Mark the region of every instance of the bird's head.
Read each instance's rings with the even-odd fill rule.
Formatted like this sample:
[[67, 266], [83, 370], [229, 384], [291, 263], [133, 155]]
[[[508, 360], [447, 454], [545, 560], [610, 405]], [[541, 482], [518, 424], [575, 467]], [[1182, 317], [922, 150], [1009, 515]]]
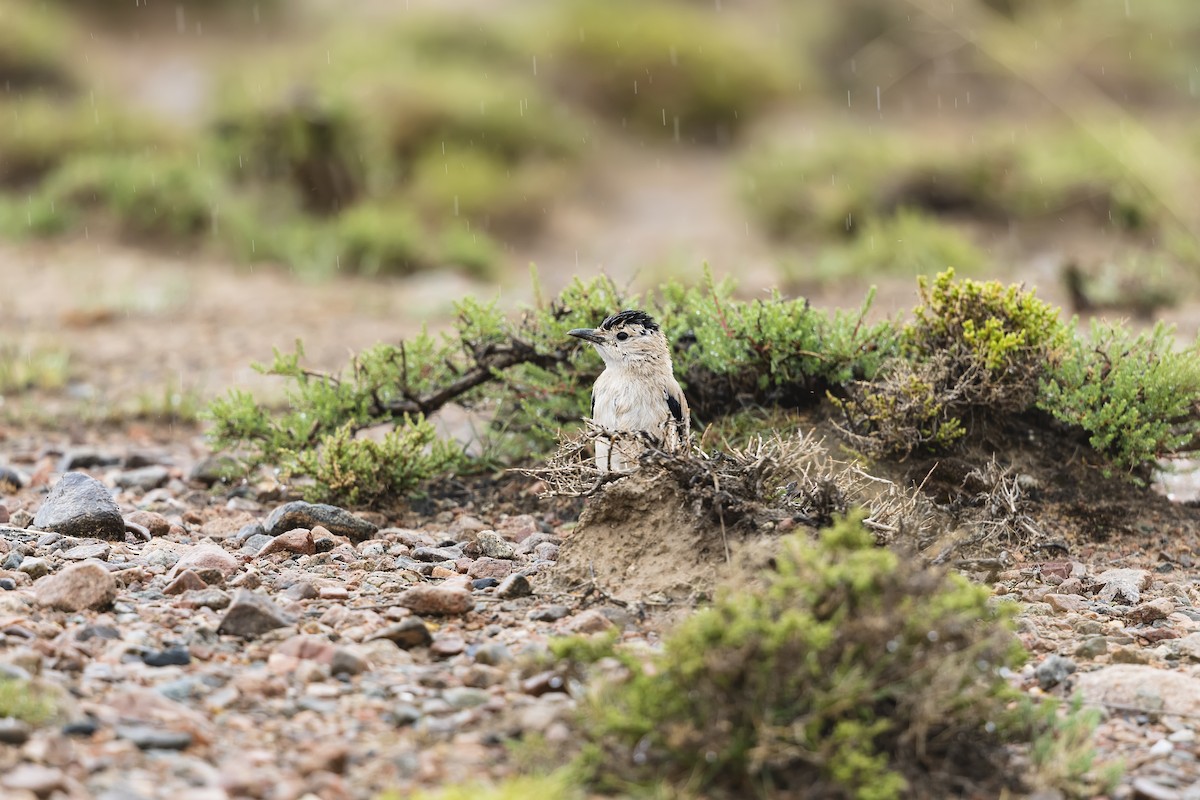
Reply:
[[666, 338], [653, 318], [641, 310], [625, 310], [608, 317], [595, 329], [582, 328], [569, 331], [569, 335], [591, 342], [607, 364], [616, 366], [661, 361], [670, 362], [670, 353]]

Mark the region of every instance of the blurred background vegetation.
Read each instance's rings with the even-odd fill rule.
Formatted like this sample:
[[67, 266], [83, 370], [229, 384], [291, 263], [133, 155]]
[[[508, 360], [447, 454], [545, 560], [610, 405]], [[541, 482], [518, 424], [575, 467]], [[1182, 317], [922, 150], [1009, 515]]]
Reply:
[[240, 263], [268, 262], [310, 277], [352, 273], [385, 276], [451, 268], [490, 282], [522, 281], [532, 259], [548, 274], [602, 270], [654, 280], [711, 259], [717, 268], [804, 292], [842, 278], [929, 273], [944, 269], [1053, 283], [1081, 310], [1114, 306], [1150, 315], [1194, 290], [1199, 265], [1200, 19], [1191, 0], [778, 0], [565, 0], [561, 2], [217, 2], [0, 0], [0, 236], [109, 238], [176, 252], [207, 250]]

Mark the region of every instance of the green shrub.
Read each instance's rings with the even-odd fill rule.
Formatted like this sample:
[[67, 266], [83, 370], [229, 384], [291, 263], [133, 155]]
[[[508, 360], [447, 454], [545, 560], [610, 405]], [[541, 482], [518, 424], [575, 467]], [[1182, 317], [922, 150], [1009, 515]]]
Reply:
[[623, 125], [628, 123], [646, 131], [688, 142], [725, 141], [782, 94], [788, 74], [781, 61], [760, 42], [739, 34], [725, 17], [683, 3], [622, 1], [572, 0], [559, 6], [559, 16], [546, 35], [553, 55], [552, 74], [568, 92]]
[[338, 216], [334, 229], [338, 242], [339, 262], [343, 269], [369, 275], [391, 274], [403, 275], [425, 270], [431, 263], [430, 246], [426, 241], [427, 235], [418, 221], [404, 208], [393, 205], [364, 204], [351, 208]]
[[409, 800], [525, 800], [533, 798], [544, 798], [548, 800], [583, 800], [585, 792], [573, 779], [569, 771], [561, 770], [547, 775], [514, 776], [492, 785], [474, 783], [440, 789], [401, 794], [397, 793], [385, 793], [380, 800], [399, 800], [403, 797]]
[[296, 476], [311, 479], [311, 483], [304, 483], [301, 488], [306, 498], [315, 502], [336, 500], [354, 505], [374, 505], [408, 495], [432, 479], [452, 473], [464, 458], [462, 448], [454, 443], [440, 440], [432, 425], [426, 420], [405, 418], [379, 439], [355, 438], [352, 425], [347, 424], [323, 439], [319, 446], [295, 451], [280, 463], [281, 472], [285, 479]]
[[64, 348], [31, 346], [27, 344], [0, 340], [0, 397], [32, 390], [58, 390], [66, 385], [70, 372], [70, 353]]
[[[798, 790], [814, 796], [899, 797], [916, 781], [930, 781], [930, 771], [961, 769], [956, 759], [998, 744], [992, 730], [1014, 694], [1002, 674], [1023, 660], [1023, 650], [1008, 629], [1009, 610], [992, 610], [986, 589], [874, 545], [874, 537], [855, 519], [847, 519], [822, 532], [814, 544], [805, 533], [787, 536], [763, 588], [728, 593], [684, 621], [666, 638], [662, 652], [644, 659], [623, 651], [615, 653], [629, 672], [623, 680], [602, 684], [590, 696], [582, 718], [592, 779], [601, 789], [645, 785], [665, 776], [674, 783], [698, 785], [717, 796], [760, 797]], [[614, 651], [566, 645], [555, 646], [560, 654], [588, 662]]]
[[987, 257], [963, 234], [956, 229], [934, 219], [924, 213], [902, 208], [890, 217], [869, 217], [856, 237], [845, 245], [824, 250], [816, 259], [815, 270], [805, 269], [806, 277], [833, 278], [847, 275], [862, 276], [881, 274], [916, 275], [934, 274], [950, 268], [967, 273], [978, 272], [987, 262]]
[[1195, 451], [1200, 425], [1197, 409], [1200, 398], [1200, 353], [1195, 345], [1177, 351], [1172, 329], [1160, 323], [1149, 333], [1136, 334], [1122, 327], [1094, 322], [1090, 337], [1076, 336], [1065, 355], [1045, 373], [1037, 404], [1056, 418], [1086, 431], [1092, 448], [1108, 457], [1113, 467], [1139, 480], [1146, 478], [1158, 460]]
[[492, 238], [480, 230], [470, 228], [465, 225], [450, 225], [441, 232], [438, 248], [441, 260], [447, 264], [464, 269], [467, 273], [480, 278], [494, 278], [496, 270], [502, 259], [502, 255], [498, 246]]
[[73, 158], [49, 176], [30, 202], [52, 212], [43, 219], [48, 232], [71, 227], [81, 218], [95, 214], [126, 236], [166, 240], [190, 239], [217, 230], [221, 213], [228, 199], [227, 189], [211, 171], [183, 156], [96, 155]]
[[1060, 359], [1070, 333], [1058, 318], [1058, 311], [1020, 286], [955, 279], [954, 270], [946, 270], [931, 285], [924, 276], [918, 279], [923, 304], [914, 310], [914, 321], [904, 326], [901, 335], [902, 356], [883, 366], [874, 382], [852, 385], [848, 399], [835, 401], [844, 412], [851, 432], [861, 435], [860, 443], [888, 454], [905, 455], [916, 449], [944, 449], [967, 433], [965, 418], [980, 415], [991, 418], [1028, 410], [1037, 399], [1039, 382], [1051, 364]]

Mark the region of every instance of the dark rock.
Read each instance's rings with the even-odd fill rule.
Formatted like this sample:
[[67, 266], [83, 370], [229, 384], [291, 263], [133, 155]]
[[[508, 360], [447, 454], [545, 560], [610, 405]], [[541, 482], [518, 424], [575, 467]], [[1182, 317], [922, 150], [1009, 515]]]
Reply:
[[46, 497], [33, 520], [34, 527], [44, 530], [52, 530], [64, 535], [124, 541], [125, 525], [119, 509], [104, 484], [84, 474], [71, 472], [64, 475]]
[[560, 605], [551, 605], [536, 609], [530, 612], [528, 616], [529, 620], [552, 622], [566, 617], [570, 612], [566, 606]]
[[319, 592], [315, 585], [308, 581], [300, 581], [288, 587], [284, 592], [284, 596], [291, 600], [306, 600], [313, 599], [319, 596]]
[[496, 592], [497, 596], [507, 599], [528, 596], [532, 594], [532, 587], [527, 577], [519, 573], [514, 573], [505, 578], [500, 584]]
[[260, 533], [250, 536], [241, 547], [239, 552], [246, 555], [258, 555], [262, 549], [274, 541], [274, 538], [263, 532], [261, 526], [258, 526]]
[[146, 491], [161, 487], [167, 483], [170, 477], [170, 473], [166, 466], [159, 465], [151, 465], [118, 473], [113, 482], [119, 487], [127, 489], [139, 489]]
[[1047, 690], [1061, 683], [1076, 670], [1076, 664], [1071, 660], [1053, 653], [1035, 668], [1035, 675], [1041, 688]]
[[111, 604], [117, 593], [116, 580], [101, 562], [85, 561], [69, 565], [56, 574], [41, 578], [34, 583], [33, 589], [36, 601], [41, 605], [67, 611], [78, 611], [90, 608], [96, 609], [106, 607]]
[[0, 492], [8, 493], [13, 492], [21, 488], [24, 484], [23, 478], [19, 472], [13, 468], [5, 465], [0, 465]]
[[476, 663], [492, 666], [502, 665], [512, 661], [512, 655], [508, 648], [501, 642], [490, 642], [480, 646], [473, 651], [473, 658]]
[[16, 589], [16, 583], [10, 578], [0, 578], [0, 590], [7, 591], [12, 591]]
[[188, 475], [189, 480], [197, 482], [210, 487], [218, 483], [226, 483], [231, 482], [243, 474], [244, 470], [236, 458], [226, 455], [211, 455], [196, 463]]
[[272, 601], [268, 597], [245, 590], [239, 590], [219, 626], [218, 633], [249, 639], [255, 638], [271, 630], [294, 624], [295, 620]]
[[348, 648], [339, 647], [334, 650], [330, 666], [331, 674], [357, 675], [369, 670], [371, 666], [369, 661]]
[[31, 726], [22, 720], [10, 717], [0, 717], [0, 742], [9, 745], [22, 745], [28, 740], [32, 732]]
[[371, 640], [385, 639], [393, 642], [402, 649], [429, 645], [432, 641], [432, 636], [427, 626], [419, 617], [413, 616], [404, 619], [397, 623], [383, 628], [371, 636]]
[[131, 470], [141, 468], [162, 463], [160, 458], [152, 453], [137, 451], [132, 451], [126, 453], [121, 462], [122, 469]]
[[2, 569], [10, 571], [18, 569], [24, 560], [24, 556], [17, 550], [10, 551], [0, 566]]
[[114, 626], [99, 624], [88, 624], [76, 633], [75, 638], [79, 641], [84, 642], [93, 639], [98, 639], [106, 641], [114, 641], [120, 639], [120, 633]]
[[79, 448], [67, 452], [60, 459], [57, 472], [68, 473], [73, 470], [112, 466], [120, 463], [120, 458], [115, 455], [103, 453], [92, 449]]
[[82, 718], [68, 722], [62, 726], [61, 731], [65, 736], [89, 737], [93, 736], [100, 728], [99, 722], [93, 717], [87, 715]]
[[191, 657], [188, 648], [183, 646], [177, 646], [158, 651], [149, 651], [142, 653], [141, 659], [146, 665], [154, 667], [171, 666], [183, 666], [191, 663]]
[[272, 511], [264, 524], [267, 534], [275, 535], [298, 528], [312, 529], [318, 526], [322, 526], [335, 535], [344, 536], [353, 541], [361, 541], [372, 537], [378, 529], [376, 525], [360, 518], [341, 508], [325, 504], [313, 504], [302, 501], [293, 501], [278, 507]]
[[489, 577], [485, 578], [478, 578], [472, 581], [472, 585], [474, 589], [479, 590], [488, 589], [499, 585], [500, 581], [495, 578]]
[[182, 750], [190, 746], [193, 740], [193, 735], [185, 731], [165, 730], [146, 725], [118, 725], [115, 730], [117, 738], [128, 740], [142, 750], [160, 749], [165, 750]]
[[211, 587], [203, 589], [186, 591], [177, 603], [182, 607], [196, 608], [207, 607], [214, 610], [221, 610], [227, 608], [231, 603], [231, 598], [227, 593], [217, 588]]

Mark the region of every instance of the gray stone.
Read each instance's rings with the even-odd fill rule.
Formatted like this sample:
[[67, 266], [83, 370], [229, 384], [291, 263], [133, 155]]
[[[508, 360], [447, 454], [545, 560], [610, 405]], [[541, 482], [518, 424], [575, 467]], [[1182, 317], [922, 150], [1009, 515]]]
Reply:
[[1102, 601], [1111, 603], [1118, 602], [1123, 602], [1129, 605], [1135, 605], [1140, 602], [1140, 592], [1149, 586], [1151, 581], [1151, 574], [1147, 570], [1123, 568], [1107, 570], [1095, 578], [1102, 587], [1097, 597]]
[[[19, 571], [28, 575], [35, 580], [49, 574], [50, 569], [48, 563], [45, 559], [37, 557], [27, 558], [22, 558], [19, 553], [14, 552], [10, 556], [11, 560], [15, 555], [15, 568]], [[8, 559], [5, 563], [6, 568], [13, 568], [8, 566]]]
[[98, 481], [84, 474], [72, 472], [64, 475], [46, 497], [33, 520], [34, 527], [44, 530], [52, 530], [64, 535], [124, 541], [125, 525], [119, 509], [105, 486]]
[[[269, 544], [274, 541], [274, 538], [264, 533], [257, 533], [247, 538], [244, 543], [239, 552], [246, 555], [256, 555], [265, 547]], [[261, 532], [261, 525], [259, 529]]]
[[1076, 687], [1086, 704], [1120, 708], [1123, 714], [1131, 710], [1146, 713], [1159, 713], [1170, 716], [1194, 717], [1200, 715], [1200, 679], [1169, 670], [1143, 665], [1121, 664], [1106, 667], [1079, 675], [1076, 679]]
[[6, 487], [11, 487], [11, 490], [16, 490], [21, 488], [24, 484], [21, 474], [15, 469], [6, 465], [0, 465], [0, 492], [4, 492]]
[[115, 730], [116, 736], [121, 739], [128, 740], [142, 750], [160, 749], [171, 750], [182, 750], [190, 746], [193, 740], [193, 735], [185, 731], [165, 730], [146, 725], [135, 725], [118, 725]]
[[494, 531], [485, 530], [478, 533], [476, 540], [482, 555], [491, 558], [512, 560], [517, 555], [515, 546]]
[[1094, 658], [1107, 652], [1108, 648], [1108, 643], [1106, 637], [1093, 635], [1086, 638], [1076, 647], [1074, 653], [1077, 657], [1086, 658]]
[[266, 596], [245, 590], [239, 590], [219, 626], [218, 633], [249, 639], [255, 638], [269, 631], [294, 624], [295, 620]]
[[114, 482], [118, 487], [129, 489], [140, 489], [146, 492], [166, 484], [170, 477], [169, 470], [164, 466], [156, 464], [122, 472], [115, 477]]
[[71, 548], [63, 553], [62, 557], [67, 560], [71, 560], [80, 561], [90, 559], [96, 559], [102, 561], [107, 561], [111, 551], [111, 546], [103, 542], [82, 544]]
[[453, 562], [462, 557], [463, 553], [461, 548], [439, 547], [418, 547], [412, 553], [412, 558], [420, 562], [439, 563], [443, 563], [449, 561]]
[[1076, 664], [1071, 660], [1056, 654], [1052, 654], [1035, 668], [1035, 675], [1041, 688], [1047, 690], [1061, 683], [1072, 673], [1076, 671]]
[[530, 612], [528, 616], [529, 620], [552, 622], [566, 617], [570, 612], [566, 606], [560, 605], [551, 605], [536, 609]]
[[312, 529], [319, 525], [325, 528], [335, 535], [344, 536], [355, 542], [373, 537], [377, 530], [377, 526], [341, 508], [325, 504], [313, 504], [302, 501], [293, 501], [278, 507], [272, 511], [264, 524], [265, 532], [273, 536], [298, 528]]
[[58, 472], [67, 473], [73, 470], [113, 466], [120, 462], [121, 457], [89, 448], [76, 448], [65, 453], [59, 461]]
[[476, 688], [463, 686], [450, 688], [443, 692], [443, 697], [452, 708], [459, 709], [465, 709], [477, 707], [486, 704], [490, 698], [489, 692]]
[[100, 561], [85, 561], [69, 565], [56, 574], [43, 577], [34, 583], [33, 589], [36, 601], [41, 605], [67, 611], [78, 611], [90, 608], [96, 609], [107, 607], [115, 599], [117, 592], [116, 580]]
[[31, 726], [23, 720], [10, 717], [0, 717], [0, 742], [9, 745], [20, 745], [25, 743], [29, 738], [32, 732]]

